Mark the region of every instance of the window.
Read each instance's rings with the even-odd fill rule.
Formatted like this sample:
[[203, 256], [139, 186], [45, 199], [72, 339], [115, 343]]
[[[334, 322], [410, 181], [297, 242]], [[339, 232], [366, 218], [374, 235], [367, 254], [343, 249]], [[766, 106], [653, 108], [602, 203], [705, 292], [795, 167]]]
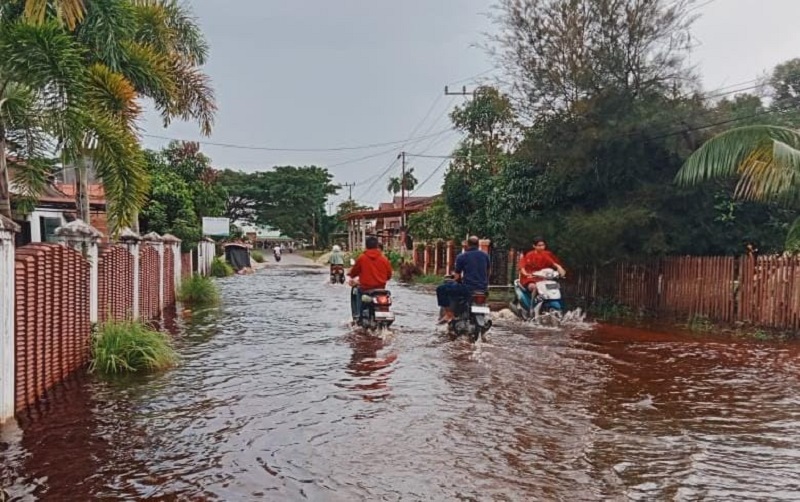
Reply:
[[54, 231], [62, 225], [62, 220], [58, 217], [47, 217], [41, 216], [40, 220], [41, 242], [58, 242], [57, 238]]

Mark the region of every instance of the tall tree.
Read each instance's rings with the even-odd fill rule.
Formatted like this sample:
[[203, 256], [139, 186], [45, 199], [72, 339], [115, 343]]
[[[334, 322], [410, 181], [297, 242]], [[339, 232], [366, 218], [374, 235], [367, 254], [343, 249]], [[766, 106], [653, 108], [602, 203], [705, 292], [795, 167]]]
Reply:
[[387, 185], [387, 189], [391, 194], [396, 194], [402, 191], [406, 192], [411, 191], [417, 186], [418, 182], [417, 178], [414, 175], [414, 168], [408, 168], [402, 177], [391, 177]]

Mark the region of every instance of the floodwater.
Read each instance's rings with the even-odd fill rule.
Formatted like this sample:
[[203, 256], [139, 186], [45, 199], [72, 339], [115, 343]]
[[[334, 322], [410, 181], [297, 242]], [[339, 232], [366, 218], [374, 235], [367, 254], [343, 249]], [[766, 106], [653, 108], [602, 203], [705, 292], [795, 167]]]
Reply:
[[325, 285], [325, 271], [285, 262], [278, 267], [220, 280], [225, 305], [180, 321], [176, 342], [183, 359], [179, 366], [169, 372], [109, 383], [89, 378], [71, 382], [31, 417], [22, 417], [19, 429], [5, 427], [0, 438], [0, 483], [12, 500], [309, 500], [313, 501], [402, 500], [526, 501], [531, 500], [800, 500], [800, 382], [797, 345], [748, 342], [602, 326], [569, 330], [538, 330], [502, 321], [491, 330], [491, 341], [476, 348], [463, 341], [450, 342], [433, 327], [436, 310], [431, 294], [393, 284], [397, 322], [386, 339], [351, 332], [348, 326], [348, 287]]

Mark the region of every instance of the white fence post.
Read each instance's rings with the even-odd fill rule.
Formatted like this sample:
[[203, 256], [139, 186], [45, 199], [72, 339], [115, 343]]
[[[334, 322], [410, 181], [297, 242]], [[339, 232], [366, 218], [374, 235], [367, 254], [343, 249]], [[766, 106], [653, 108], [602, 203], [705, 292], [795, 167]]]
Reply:
[[133, 292], [131, 317], [135, 320], [139, 319], [140, 313], [140, 246], [141, 236], [127, 227], [120, 234], [119, 239], [133, 257]]
[[170, 234], [165, 234], [162, 236], [165, 246], [169, 246], [172, 250], [173, 260], [173, 276], [171, 279], [173, 282], [176, 299], [180, 288], [182, 276], [181, 244], [181, 240], [175, 236]]
[[159, 259], [159, 309], [158, 307], [159, 314], [163, 311], [165, 304], [164, 271], [164, 245], [163, 238], [155, 232], [150, 232], [142, 237], [142, 239], [146, 245], [153, 246], [158, 253]]
[[98, 242], [102, 235], [97, 229], [79, 219], [77, 219], [64, 226], [57, 228], [55, 232], [56, 236], [60, 239], [62, 245], [79, 251], [90, 262], [90, 323], [94, 324], [98, 322], [99, 318], [98, 314], [99, 292], [99, 261]]
[[19, 226], [10, 219], [0, 216], [0, 425], [14, 417], [15, 411], [15, 332], [14, 328], [15, 310], [15, 254], [14, 245], [15, 233], [19, 231]]

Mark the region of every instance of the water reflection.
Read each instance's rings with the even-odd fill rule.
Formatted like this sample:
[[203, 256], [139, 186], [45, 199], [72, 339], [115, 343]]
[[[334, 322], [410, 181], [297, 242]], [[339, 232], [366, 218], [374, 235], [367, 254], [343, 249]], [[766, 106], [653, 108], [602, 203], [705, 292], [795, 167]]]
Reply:
[[376, 401], [389, 398], [391, 394], [388, 382], [394, 370], [394, 364], [399, 354], [386, 349], [386, 343], [383, 337], [359, 330], [346, 335], [347, 344], [352, 348], [352, 354], [346, 368], [346, 374], [353, 378], [346, 378], [338, 385], [354, 392], [366, 401]]

